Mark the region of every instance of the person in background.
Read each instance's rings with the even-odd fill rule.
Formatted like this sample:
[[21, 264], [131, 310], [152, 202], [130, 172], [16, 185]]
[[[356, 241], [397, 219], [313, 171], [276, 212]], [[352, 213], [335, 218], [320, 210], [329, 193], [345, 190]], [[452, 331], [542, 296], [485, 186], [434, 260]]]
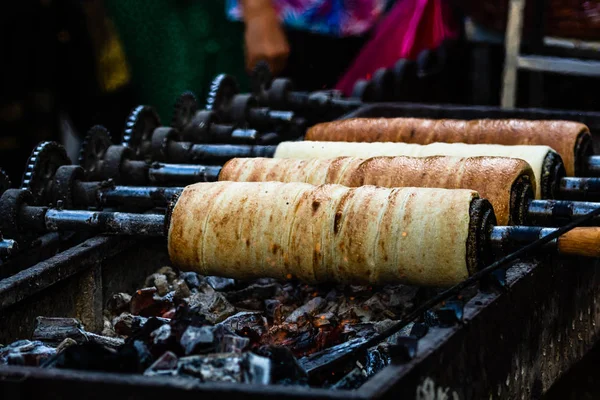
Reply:
[[297, 90], [318, 90], [333, 87], [338, 79], [348, 67], [368, 38], [370, 33], [389, 7], [393, 0], [226, 0], [226, 13], [231, 20], [243, 22], [244, 26], [245, 58], [247, 70], [252, 70], [258, 61], [264, 60], [269, 64], [273, 74], [291, 78]]
[[244, 67], [243, 30], [240, 25], [227, 20], [223, 11], [225, 6], [224, 0], [104, 0], [108, 15], [114, 23], [124, 49], [127, 62], [131, 71], [131, 78], [138, 103], [155, 106], [164, 125], [170, 125], [176, 99], [182, 92], [190, 90], [197, 95], [200, 107], [204, 107], [210, 83], [217, 74], [226, 73], [234, 76], [238, 81], [241, 92], [249, 90], [248, 75]]

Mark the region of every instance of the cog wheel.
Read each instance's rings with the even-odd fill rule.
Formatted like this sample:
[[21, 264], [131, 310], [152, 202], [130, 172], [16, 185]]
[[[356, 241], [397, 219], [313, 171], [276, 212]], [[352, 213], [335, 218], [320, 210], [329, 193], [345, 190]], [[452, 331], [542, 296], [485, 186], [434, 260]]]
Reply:
[[4, 170], [0, 169], [0, 196], [7, 190], [11, 187], [11, 183], [10, 179], [8, 175]]
[[[269, 66], [266, 61], [259, 61], [255, 66], [252, 71], [251, 76], [251, 85], [252, 93], [257, 97], [262, 100], [267, 101], [266, 93], [270, 87], [273, 79], [271, 71]], [[266, 105], [265, 103], [260, 105]]]
[[133, 109], [127, 119], [124, 134], [122, 145], [133, 149], [135, 159], [141, 159], [148, 158], [150, 154], [151, 141], [152, 135], [155, 129], [162, 125], [156, 110], [152, 106], [140, 105]]
[[82, 143], [79, 155], [78, 164], [83, 168], [86, 179], [90, 179], [97, 174], [105, 155], [107, 149], [113, 144], [110, 134], [106, 128], [100, 125], [96, 125], [89, 130]]
[[185, 127], [189, 124], [198, 109], [198, 103], [197, 98], [193, 92], [189, 91], [186, 91], [180, 95], [175, 103], [174, 108], [174, 113], [172, 119], [171, 126], [179, 131], [183, 131]]
[[33, 201], [33, 205], [46, 206], [51, 200], [51, 189], [54, 175], [60, 166], [73, 164], [72, 163], [66, 152], [65, 148], [57, 142], [42, 142], [34, 149], [27, 162], [26, 167], [21, 186], [21, 188], [31, 191]]
[[208, 95], [205, 108], [210, 111], [221, 112], [230, 103], [232, 99], [239, 92], [239, 88], [235, 78], [226, 74], [221, 74], [214, 78], [211, 84], [209, 95]]

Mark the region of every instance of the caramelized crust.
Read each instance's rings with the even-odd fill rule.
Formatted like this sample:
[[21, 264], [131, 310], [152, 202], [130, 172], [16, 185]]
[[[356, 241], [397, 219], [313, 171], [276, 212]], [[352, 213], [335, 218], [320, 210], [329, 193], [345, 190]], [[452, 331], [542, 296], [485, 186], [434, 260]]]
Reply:
[[571, 121], [549, 120], [530, 121], [526, 120], [494, 120], [490, 119], [474, 120], [457, 120], [443, 119], [439, 120], [411, 118], [357, 118], [318, 124], [309, 129], [305, 136], [306, 140], [315, 141], [383, 142], [400, 142], [422, 144], [428, 144], [437, 142], [479, 144], [526, 145], [543, 145], [551, 147], [562, 157], [568, 176], [575, 176], [575, 149], [578, 139], [584, 135], [591, 136], [588, 127], [581, 123]]
[[325, 159], [344, 156], [367, 158], [381, 156], [407, 156], [420, 158], [434, 156], [472, 157], [483, 156], [506, 157], [524, 160], [531, 166], [535, 177], [535, 198], [541, 198], [541, 179], [544, 173], [544, 164], [549, 154], [555, 154], [552, 149], [546, 146], [510, 146], [485, 144], [481, 145], [458, 143], [434, 143], [427, 145], [387, 142], [362, 143], [356, 142], [324, 142], [297, 141], [293, 142], [282, 142], [277, 147], [274, 158], [309, 159]]
[[225, 181], [237, 181], [258, 182], [262, 181], [303, 182], [315, 185], [336, 184], [352, 187], [371, 185], [383, 187], [420, 187], [474, 190], [492, 203], [499, 225], [506, 225], [510, 223], [511, 188], [519, 178], [525, 176], [536, 191], [534, 174], [528, 163], [523, 160], [503, 157], [474, 157], [462, 158], [458, 157], [436, 156], [420, 158], [401, 157], [381, 157], [365, 158], [343, 157], [328, 159], [316, 159], [300, 160], [296, 159], [240, 158], [230, 160], [222, 169], [219, 179]]
[[402, 283], [429, 286], [450, 286], [468, 277], [467, 254], [471, 201], [479, 196], [474, 191], [421, 188], [383, 188], [368, 186], [354, 188], [338, 185], [313, 185], [301, 183], [264, 182], [254, 183], [221, 181], [195, 184], [185, 188], [173, 210], [169, 231], [169, 254], [174, 266], [206, 275], [216, 275], [241, 279], [268, 277], [287, 279], [294, 277], [306, 282], [329, 282], [371, 284]]

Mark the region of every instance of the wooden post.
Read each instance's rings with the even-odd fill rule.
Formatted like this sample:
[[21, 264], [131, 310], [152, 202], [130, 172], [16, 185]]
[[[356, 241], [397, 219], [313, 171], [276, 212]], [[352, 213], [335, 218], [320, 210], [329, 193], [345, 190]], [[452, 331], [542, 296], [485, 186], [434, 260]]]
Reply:
[[501, 102], [501, 107], [505, 109], [511, 109], [515, 107], [517, 82], [518, 64], [518, 59], [520, 51], [522, 28], [524, 16], [525, 0], [510, 0], [505, 39], [505, 55], [503, 79], [503, 84]]

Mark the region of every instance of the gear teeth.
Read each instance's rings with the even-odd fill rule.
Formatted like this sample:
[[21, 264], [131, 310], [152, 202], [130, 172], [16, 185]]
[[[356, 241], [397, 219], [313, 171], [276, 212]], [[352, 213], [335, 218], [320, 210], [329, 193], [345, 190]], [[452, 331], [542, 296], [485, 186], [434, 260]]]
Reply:
[[37, 205], [44, 199], [44, 183], [51, 179], [57, 168], [63, 165], [71, 165], [72, 163], [66, 152], [65, 148], [57, 142], [47, 141], [41, 143], [34, 149], [27, 162], [21, 185], [21, 189], [30, 190]]
[[251, 75], [251, 81], [253, 94], [258, 95], [262, 92], [270, 87], [273, 77], [269, 66], [266, 61], [259, 61], [252, 70]]
[[154, 129], [161, 126], [161, 121], [154, 107], [145, 105], [139, 105], [132, 110], [126, 121], [122, 145], [131, 148], [135, 153], [135, 158], [140, 158], [142, 150], [141, 149], [143, 143], [150, 142]]
[[211, 111], [218, 111], [218, 109], [222, 103], [228, 96], [232, 97], [239, 92], [239, 88], [237, 82], [234, 77], [226, 74], [219, 74], [212, 80], [209, 93], [207, 97], [205, 109]]
[[185, 91], [178, 97], [175, 103], [174, 107], [174, 111], [171, 123], [171, 126], [177, 130], [182, 131], [189, 122], [198, 109], [198, 101], [196, 95], [191, 91]]
[[78, 160], [78, 164], [82, 165], [85, 163], [90, 145], [93, 143], [98, 143], [99, 140], [113, 144], [112, 143], [112, 138], [110, 133], [104, 126], [100, 125], [96, 125], [89, 129], [81, 145]]

